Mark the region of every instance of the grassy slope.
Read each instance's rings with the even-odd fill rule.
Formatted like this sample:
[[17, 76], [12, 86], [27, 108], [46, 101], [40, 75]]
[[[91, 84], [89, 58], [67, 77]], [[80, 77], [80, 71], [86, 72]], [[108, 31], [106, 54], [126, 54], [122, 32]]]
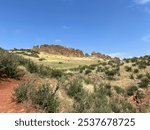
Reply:
[[[81, 71], [80, 73], [81, 67], [78, 69], [80, 70], [73, 70], [74, 73], [68, 81], [70, 81], [73, 79], [77, 78], [82, 80], [83, 77], [83, 81], [82, 83], [84, 88], [84, 89], [90, 92], [93, 92], [94, 90], [94, 86], [97, 86], [102, 83], [110, 84], [112, 87], [117, 86], [122, 88], [126, 90], [131, 86], [135, 85], [138, 86], [139, 79], [137, 79], [137, 75], [141, 74], [145, 74], [144, 75], [148, 72], [150, 72], [150, 66], [146, 66], [146, 68], [144, 69], [138, 69], [139, 71], [137, 74], [133, 73], [133, 70], [139, 67], [137, 65], [133, 67], [133, 62], [130, 61], [129, 63], [122, 61], [120, 61], [124, 63], [125, 64], [119, 65], [119, 71], [120, 75], [118, 75], [112, 76], [116, 78], [112, 80], [106, 78], [105, 72], [108, 70], [112, 70], [116, 68], [112, 66], [115, 65], [116, 65], [116, 61], [113, 61], [113, 65], [109, 65], [108, 62], [108, 61], [92, 57], [86, 57], [82, 58], [74, 57], [68, 57], [60, 55], [53, 55], [42, 52], [39, 54], [39, 58], [36, 58], [28, 56], [23, 55], [24, 57], [28, 59], [28, 58], [32, 60], [36, 63], [41, 64], [52, 67], [52, 68], [63, 69], [69, 69], [79, 67], [81, 64], [81, 66], [88, 65], [96, 64], [98, 65], [94, 66], [94, 70], [91, 70], [91, 73], [87, 74], [85, 74], [86, 70], [89, 70], [89, 67], [85, 68], [82, 73]], [[64, 112], [68, 112], [71, 108], [72, 107], [68, 104], [72, 104], [73, 100], [70, 99], [66, 93], [64, 88], [58, 90], [58, 94], [61, 99], [61, 101], [63, 101], [65, 96], [66, 106], [63, 105], [65, 104], [61, 104], [62, 110], [60, 111]], [[140, 104], [143, 107], [142, 105], [144, 104], [144, 108], [148, 101], [149, 101], [150, 97], [148, 96], [150, 91], [149, 89], [142, 89], [142, 93], [143, 92], [145, 96], [142, 100], [142, 104]], [[138, 108], [139, 106], [139, 104], [136, 104], [134, 100], [133, 102], [134, 95], [129, 97], [124, 97], [119, 95], [120, 97], [120, 99], [125, 98], [127, 98], [128, 101], [132, 103]], [[132, 68], [132, 71], [129, 72], [125, 70], [125, 66], [128, 66]], [[100, 67], [105, 70], [103, 72], [99, 71], [95, 71], [99, 68], [97, 67]], [[133, 79], [129, 77], [132, 75], [135, 77]], [[87, 79], [89, 83], [87, 83], [83, 82]], [[45, 59], [41, 61], [39, 59]], [[149, 111], [150, 110], [149, 107], [147, 111]], [[114, 93], [114, 90], [112, 89], [113, 90], [112, 92]], [[97, 62], [100, 61], [99, 63]], [[102, 64], [105, 63], [107, 64]], [[109, 69], [106, 68], [108, 67]], [[44, 80], [46, 79], [41, 79]]]
[[[88, 65], [97, 63], [100, 59], [93, 57], [82, 57], [84, 58], [76, 57], [69, 57], [61, 55], [56, 55], [50, 54], [43, 52], [42, 51], [39, 55], [38, 53], [39, 57], [39, 58], [32, 57], [23, 55], [25, 58], [29, 58], [35, 62], [39, 64], [45, 64], [43, 65], [49, 66], [53, 68], [60, 69], [69, 69], [77, 67], [80, 65], [82, 66], [84, 65]], [[45, 59], [41, 61], [39, 59]]]

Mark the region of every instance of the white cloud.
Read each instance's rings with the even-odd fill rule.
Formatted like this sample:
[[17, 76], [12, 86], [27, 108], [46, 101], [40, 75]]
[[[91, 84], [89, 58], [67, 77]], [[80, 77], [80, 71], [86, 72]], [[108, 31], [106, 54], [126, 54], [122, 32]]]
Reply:
[[150, 42], [150, 34], [148, 34], [144, 36], [143, 35], [142, 40], [146, 42]]
[[117, 52], [113, 53], [107, 54], [112, 57], [125, 58], [130, 58], [133, 57], [128, 54], [129, 53], [122, 52]]
[[70, 29], [70, 27], [66, 25], [63, 25], [62, 28], [65, 29]]
[[57, 39], [53, 42], [57, 43], [61, 43], [63, 41], [59, 39]]
[[133, 0], [135, 3], [143, 5], [144, 4], [146, 4], [150, 2], [150, 0]]

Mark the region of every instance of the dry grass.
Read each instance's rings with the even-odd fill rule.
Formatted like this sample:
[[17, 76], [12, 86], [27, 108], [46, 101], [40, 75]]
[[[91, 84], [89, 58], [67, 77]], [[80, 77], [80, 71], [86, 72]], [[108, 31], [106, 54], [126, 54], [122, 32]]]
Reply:
[[[97, 63], [100, 59], [93, 57], [69, 57], [61, 55], [57, 55], [45, 53], [46, 52], [41, 52], [39, 55], [40, 58], [36, 58], [23, 55], [22, 56], [26, 58], [28, 58], [35, 62], [36, 63], [41, 64], [45, 64], [43, 65], [49, 66], [53, 68], [62, 69], [69, 69], [77, 67], [80, 65], [82, 66], [84, 65], [88, 65]], [[46, 59], [42, 61], [40, 61], [38, 60], [41, 58]]]

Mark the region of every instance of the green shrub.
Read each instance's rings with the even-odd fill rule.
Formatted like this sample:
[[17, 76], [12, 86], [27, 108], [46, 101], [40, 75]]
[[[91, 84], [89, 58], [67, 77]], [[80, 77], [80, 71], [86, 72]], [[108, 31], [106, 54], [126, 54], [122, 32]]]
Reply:
[[143, 79], [142, 77], [140, 84], [139, 82], [139, 87], [142, 88], [147, 88], [150, 82], [150, 79], [146, 77], [144, 77]]
[[111, 70], [105, 71], [105, 74], [108, 76], [115, 76], [116, 75], [118, 71], [114, 69], [115, 70]]
[[132, 68], [128, 66], [125, 66], [125, 70], [128, 72], [131, 72], [132, 70]]
[[131, 62], [130, 61], [130, 59], [122, 59], [127, 63]]
[[58, 62], [58, 64], [63, 64], [63, 62]]
[[146, 68], [146, 64], [143, 62], [139, 62], [138, 64], [138, 68], [141, 69], [145, 69]]
[[15, 53], [24, 55], [32, 57], [39, 58], [39, 55], [38, 57], [39, 52], [35, 51], [34, 51], [31, 49], [19, 49], [13, 48], [15, 49], [11, 50], [12, 52], [16, 52]]
[[139, 70], [138, 69], [134, 69], [133, 73], [134, 72], [135, 73], [139, 73]]
[[131, 60], [131, 62], [137, 62], [138, 58], [137, 57], [133, 57]]
[[140, 79], [145, 76], [142, 74], [138, 74], [137, 77], [137, 79]]
[[111, 98], [109, 95], [111, 88], [109, 85], [101, 84], [101, 85], [94, 88], [94, 93], [90, 93], [84, 92], [86, 93], [82, 94], [82, 100], [78, 100], [80, 101], [74, 103], [73, 108], [74, 108], [73, 112], [92, 113], [107, 113], [116, 112], [114, 113], [121, 112], [136, 112], [136, 110], [126, 99], [117, 97], [112, 94], [114, 93], [111, 93]]
[[136, 86], [132, 86], [128, 88], [127, 91], [128, 96], [130, 96], [134, 95], [134, 94], [138, 89], [138, 87]]
[[0, 77], [6, 77], [15, 78], [19, 78], [20, 76], [17, 72], [17, 67], [19, 63], [18, 62], [16, 58], [16, 55], [12, 54], [8, 53], [10, 52], [4, 51], [1, 50], [0, 55]]
[[130, 79], [134, 79], [134, 75], [132, 74], [130, 74]]
[[52, 69], [51, 72], [51, 77], [54, 78], [61, 78], [63, 76], [63, 72], [60, 70], [56, 69]]
[[143, 92], [138, 90], [136, 93], [136, 96], [135, 96], [137, 100], [144, 98], [144, 93]]
[[127, 113], [136, 112], [136, 110], [133, 106], [132, 104], [125, 100], [121, 99], [115, 97], [115, 99], [114, 97], [111, 101], [110, 99], [110, 105], [112, 112], [117, 113]]
[[38, 71], [38, 65], [37, 65], [33, 62], [29, 60], [25, 65], [26, 66], [28, 71], [31, 73], [37, 73]]
[[69, 83], [69, 84], [67, 88], [67, 94], [71, 97], [73, 97], [76, 101], [80, 101], [82, 98], [82, 96], [84, 93], [83, 85], [82, 85], [81, 81], [80, 81], [77, 79], [73, 81]]
[[122, 104], [122, 112], [129, 113], [135, 113], [136, 111], [136, 110], [132, 104], [130, 102], [124, 101]]
[[24, 102], [25, 100], [28, 101], [32, 101], [32, 104], [40, 108], [46, 112], [51, 113], [57, 112], [58, 111], [59, 103], [57, 98], [55, 94], [49, 87], [49, 85], [45, 84], [44, 84], [40, 86], [36, 86], [35, 87], [34, 82], [24, 82], [20, 84], [19, 87], [16, 88], [14, 92], [14, 96], [17, 102], [20, 103]]
[[56, 97], [55, 96], [54, 94], [53, 96], [52, 89], [51, 91], [48, 85], [43, 85], [41, 86], [36, 89], [32, 90], [32, 92], [30, 94], [31, 99], [32, 103], [38, 106], [42, 109], [46, 111], [44, 112], [53, 113], [58, 111], [58, 109], [59, 103]]
[[126, 91], [122, 88], [118, 86], [114, 86], [114, 88], [118, 95], [119, 94], [124, 94], [125, 92]]
[[95, 87], [95, 89], [94, 90], [98, 97], [109, 96], [109, 97], [113, 95], [112, 94], [111, 86], [106, 84], [100, 84], [99, 87]]
[[[18, 71], [17, 67], [20, 66], [24, 66], [27, 70], [28, 71], [31, 73], [38, 74], [40, 76], [50, 77], [55, 78], [60, 78], [63, 74], [64, 73], [60, 70], [52, 69], [49, 67], [47, 67], [42, 65], [38, 65], [36, 64], [32, 61], [24, 58], [15, 54], [11, 53], [9, 53], [9, 52], [2, 49], [0, 51], [0, 77], [4, 77], [17, 78], [17, 79], [21, 77], [20, 73], [18, 73]], [[32, 52], [32, 51], [27, 49], [27, 51]], [[35, 54], [37, 54], [36, 51]], [[22, 50], [24, 50], [23, 48]]]
[[44, 58], [40, 58], [39, 61], [43, 61], [47, 59]]
[[85, 71], [85, 75], [86, 75], [92, 72], [92, 71], [88, 69]]
[[17, 103], [23, 102], [23, 101], [27, 100], [28, 96], [28, 92], [29, 90], [28, 89], [33, 87], [33, 84], [24, 82], [20, 84], [19, 87], [17, 87], [14, 91], [14, 95], [16, 99]]
[[96, 72], [102, 72], [102, 67], [100, 66], [98, 67], [97, 68]]
[[145, 78], [146, 76], [149, 80], [150, 78], [150, 73], [146, 73]]

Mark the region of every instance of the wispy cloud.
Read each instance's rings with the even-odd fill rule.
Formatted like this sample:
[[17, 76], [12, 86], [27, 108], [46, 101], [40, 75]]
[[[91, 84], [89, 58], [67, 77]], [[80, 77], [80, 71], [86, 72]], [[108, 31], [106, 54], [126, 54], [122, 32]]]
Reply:
[[132, 0], [137, 4], [141, 4], [142, 5], [150, 3], [150, 0]]
[[150, 34], [148, 34], [144, 36], [143, 35], [142, 40], [146, 42], [150, 42]]
[[112, 57], [124, 58], [128, 58], [133, 57], [127, 53], [123, 52], [116, 52], [114, 53], [107, 54], [110, 55]]
[[70, 29], [70, 27], [66, 25], [63, 25], [62, 28], [65, 29]]
[[61, 43], [63, 41], [59, 39], [57, 39], [53, 42], [57, 43]]

